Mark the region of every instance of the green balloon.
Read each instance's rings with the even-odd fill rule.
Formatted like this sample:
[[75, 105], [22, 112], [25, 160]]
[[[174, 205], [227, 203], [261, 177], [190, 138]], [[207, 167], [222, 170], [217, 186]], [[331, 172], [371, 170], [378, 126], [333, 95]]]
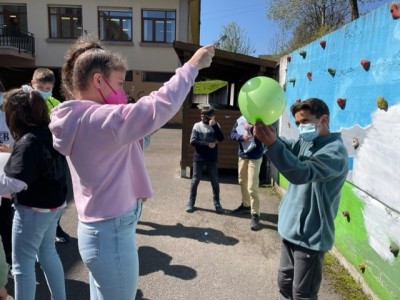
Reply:
[[271, 124], [278, 120], [285, 108], [286, 104], [286, 100], [285, 93], [283, 89], [276, 80], [263, 76], [258, 76], [247, 81], [242, 87], [238, 95], [239, 107], [242, 114], [247, 120], [249, 123], [253, 124], [257, 121], [261, 121], [266, 124]]

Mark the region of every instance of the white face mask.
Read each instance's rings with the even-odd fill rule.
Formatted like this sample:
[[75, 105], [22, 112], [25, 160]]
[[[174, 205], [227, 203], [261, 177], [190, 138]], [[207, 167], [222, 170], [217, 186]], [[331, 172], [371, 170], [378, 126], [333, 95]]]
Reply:
[[45, 101], [48, 97], [52, 96], [52, 91], [45, 92], [38, 89], [35, 89], [35, 91], [37, 91], [43, 98]]
[[298, 126], [298, 130], [300, 138], [307, 142], [310, 142], [314, 140], [318, 137], [320, 132], [319, 125], [320, 124], [317, 125], [313, 123], [309, 123], [305, 124], [301, 124]]

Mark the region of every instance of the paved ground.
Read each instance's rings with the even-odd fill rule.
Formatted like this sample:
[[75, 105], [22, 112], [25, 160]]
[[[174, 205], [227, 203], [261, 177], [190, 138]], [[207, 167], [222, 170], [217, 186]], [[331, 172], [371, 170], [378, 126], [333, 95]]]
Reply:
[[[190, 178], [179, 178], [181, 131], [177, 129], [161, 129], [155, 133], [150, 146], [145, 154], [148, 168], [156, 196], [145, 203], [144, 210], [139, 223], [137, 233], [138, 248], [140, 260], [140, 272], [139, 289], [136, 299], [161, 300], [183, 299], [187, 300], [222, 299], [238, 300], [247, 299], [277, 299], [278, 295], [276, 282], [279, 254], [279, 237], [277, 231], [277, 208], [279, 200], [268, 188], [261, 188], [261, 217], [262, 229], [256, 233], [249, 229], [250, 220], [249, 216], [235, 217], [229, 213], [240, 204], [240, 192], [236, 175], [228, 172], [220, 173], [221, 202], [226, 211], [225, 215], [218, 215], [213, 211], [211, 185], [207, 180], [201, 182], [198, 189], [197, 210], [190, 215], [183, 210], [188, 198]], [[75, 207], [71, 200], [62, 219], [63, 228], [74, 237], [70, 243], [57, 245], [65, 269], [68, 300], [90, 299], [87, 273], [81, 261], [77, 248], [76, 231], [77, 221]], [[323, 300], [338, 300], [343, 298], [334, 293], [329, 283], [324, 280], [318, 297]], [[45, 282], [40, 270], [38, 270], [37, 300], [50, 299]], [[8, 288], [12, 296], [13, 283], [11, 279]]]

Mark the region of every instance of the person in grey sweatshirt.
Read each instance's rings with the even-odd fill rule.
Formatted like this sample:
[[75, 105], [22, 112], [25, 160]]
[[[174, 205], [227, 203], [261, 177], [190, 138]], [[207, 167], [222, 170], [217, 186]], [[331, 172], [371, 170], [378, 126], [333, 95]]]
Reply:
[[255, 136], [267, 146], [267, 154], [270, 160], [284, 177], [290, 182], [278, 210], [278, 231], [282, 239], [281, 246], [281, 255], [278, 276], [280, 299], [317, 299], [322, 276], [322, 272], [325, 252], [332, 248], [334, 241], [334, 220], [337, 215], [341, 189], [346, 179], [348, 171], [348, 154], [339, 133], [331, 133], [329, 127], [329, 109], [325, 102], [316, 98], [311, 98], [304, 101], [294, 103], [290, 108], [299, 132], [299, 138], [295, 140], [289, 140], [282, 137], [278, 137], [273, 126], [257, 122], [253, 132]]

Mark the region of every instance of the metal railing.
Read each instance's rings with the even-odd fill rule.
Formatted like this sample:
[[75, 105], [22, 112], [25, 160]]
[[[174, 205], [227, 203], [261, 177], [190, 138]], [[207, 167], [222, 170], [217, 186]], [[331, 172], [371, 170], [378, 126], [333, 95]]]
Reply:
[[34, 57], [35, 49], [35, 43], [33, 34], [22, 30], [18, 28], [10, 28], [0, 24], [0, 46], [7, 46], [12, 47], [18, 49], [19, 53], [23, 52], [24, 53], [31, 53]]

